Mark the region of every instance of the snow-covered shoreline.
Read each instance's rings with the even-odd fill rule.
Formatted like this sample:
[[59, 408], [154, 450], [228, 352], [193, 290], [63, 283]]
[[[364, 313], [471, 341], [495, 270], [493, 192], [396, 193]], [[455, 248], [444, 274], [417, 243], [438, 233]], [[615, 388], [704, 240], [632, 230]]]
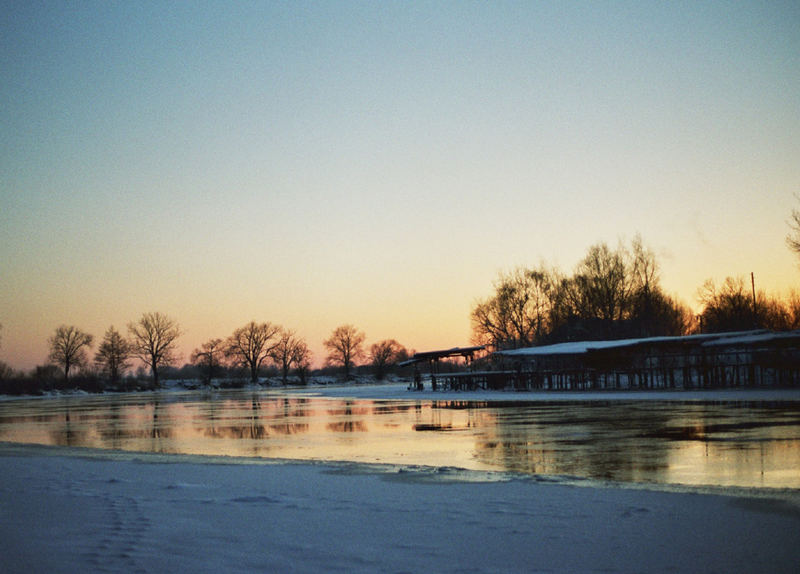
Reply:
[[640, 401], [781, 401], [800, 402], [800, 388], [741, 388], [706, 390], [642, 390], [620, 391], [503, 391], [485, 390], [465, 391], [443, 390], [433, 391], [427, 383], [423, 391], [408, 390], [408, 381], [396, 382], [382, 383], [313, 385], [306, 387], [292, 387], [282, 388], [281, 392], [318, 395], [325, 397], [385, 400], [445, 400], [501, 402], [519, 401], [523, 402], [542, 401], [609, 401], [613, 400]]
[[[305, 386], [298, 385], [282, 386], [272, 381], [263, 381], [267, 384], [247, 385], [241, 388], [259, 392], [307, 395], [336, 398], [387, 400], [449, 400], [490, 402], [585, 401], [611, 401], [615, 400], [636, 401], [777, 401], [800, 402], [800, 388], [787, 388], [749, 387], [717, 389], [616, 390], [566, 391], [536, 390], [476, 390], [472, 391], [431, 389], [430, 381], [425, 381], [424, 391], [410, 390], [410, 380], [396, 379], [380, 382], [368, 377], [356, 383], [341, 383], [334, 379], [324, 378]], [[148, 393], [176, 393], [189, 394], [193, 393], [237, 391], [242, 389], [226, 389], [188, 388], [178, 384], [165, 386], [159, 390], [105, 393], [99, 395], [140, 395]], [[0, 395], [0, 401], [10, 401], [35, 399], [46, 400], [54, 397], [77, 396], [92, 396], [84, 391], [55, 391], [41, 395]]]

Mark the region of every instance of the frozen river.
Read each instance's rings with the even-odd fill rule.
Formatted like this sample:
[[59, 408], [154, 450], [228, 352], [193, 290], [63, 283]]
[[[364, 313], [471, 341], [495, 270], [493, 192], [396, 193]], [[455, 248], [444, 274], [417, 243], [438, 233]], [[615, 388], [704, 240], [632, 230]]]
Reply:
[[409, 393], [406, 399], [349, 399], [279, 391], [232, 390], [84, 396], [0, 401], [0, 441], [144, 452], [415, 465], [497, 471], [514, 471], [541, 475], [645, 483], [782, 488], [800, 489], [800, 402], [776, 400], [604, 400], [602, 394], [593, 400], [438, 400]]

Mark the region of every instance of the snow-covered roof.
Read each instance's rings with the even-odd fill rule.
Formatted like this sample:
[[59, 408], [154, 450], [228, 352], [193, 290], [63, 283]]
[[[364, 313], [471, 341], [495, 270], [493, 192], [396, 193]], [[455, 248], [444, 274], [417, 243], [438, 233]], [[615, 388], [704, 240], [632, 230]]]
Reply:
[[[674, 343], [697, 343], [706, 345], [715, 344], [729, 344], [734, 341], [743, 343], [751, 341], [759, 342], [767, 337], [775, 337], [789, 334], [759, 330], [755, 331], [748, 331], [680, 336], [669, 336], [638, 338], [598, 341], [585, 341], [569, 342], [510, 350], [499, 351], [495, 353], [502, 356], [515, 357], [529, 357], [555, 355], [578, 355], [598, 350], [653, 344]], [[793, 332], [795, 337], [800, 336], [797, 332]]]
[[785, 332], [766, 332], [746, 334], [739, 334], [734, 336], [716, 339], [705, 342], [702, 346], [755, 345], [761, 343], [765, 343], [783, 340], [790, 340], [795, 339], [800, 340], [800, 330]]
[[418, 362], [427, 361], [456, 356], [470, 356], [478, 351], [485, 350], [485, 346], [473, 346], [469, 347], [454, 347], [449, 349], [432, 351], [420, 352], [415, 353], [412, 357], [405, 361], [398, 363], [398, 366], [406, 366]]

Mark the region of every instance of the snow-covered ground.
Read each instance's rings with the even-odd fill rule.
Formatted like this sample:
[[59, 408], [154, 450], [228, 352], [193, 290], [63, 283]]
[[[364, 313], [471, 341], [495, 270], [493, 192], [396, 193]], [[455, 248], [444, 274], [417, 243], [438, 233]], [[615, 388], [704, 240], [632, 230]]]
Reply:
[[[552, 479], [440, 469], [344, 464], [318, 464], [181, 456], [167, 456], [0, 444], [0, 571], [9, 572], [433, 572], [796, 572], [800, 559], [800, 510], [798, 493], [750, 490], [660, 491], [637, 487], [586, 482], [584, 486]], [[396, 384], [305, 390], [330, 395], [381, 398], [450, 398], [444, 393], [409, 393]], [[502, 400], [538, 398], [529, 393], [502, 393]], [[481, 398], [479, 394], [454, 393], [458, 399]]]

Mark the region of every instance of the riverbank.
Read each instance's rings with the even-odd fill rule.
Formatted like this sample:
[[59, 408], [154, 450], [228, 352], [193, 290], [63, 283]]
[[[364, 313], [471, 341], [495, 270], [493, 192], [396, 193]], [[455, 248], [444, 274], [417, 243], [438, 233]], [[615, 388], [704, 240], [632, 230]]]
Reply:
[[585, 487], [497, 475], [498, 480], [449, 470], [262, 462], [93, 452], [5, 444], [0, 449], [0, 544], [5, 572], [338, 572], [695, 572], [794, 572], [800, 557], [800, 509], [787, 501], [753, 496], [723, 496], [693, 492], [665, 492], [604, 486]]
[[439, 390], [433, 391], [428, 383], [422, 391], [410, 390], [408, 381], [378, 383], [314, 385], [299, 387], [285, 387], [286, 392], [308, 395], [343, 398], [387, 400], [424, 400], [525, 402], [530, 401], [641, 401], [687, 401], [738, 402], [758, 401], [779, 402], [800, 402], [800, 388], [751, 388], [672, 390], [581, 390], [566, 391], [546, 390], [517, 391], [475, 390], [471, 391]]

